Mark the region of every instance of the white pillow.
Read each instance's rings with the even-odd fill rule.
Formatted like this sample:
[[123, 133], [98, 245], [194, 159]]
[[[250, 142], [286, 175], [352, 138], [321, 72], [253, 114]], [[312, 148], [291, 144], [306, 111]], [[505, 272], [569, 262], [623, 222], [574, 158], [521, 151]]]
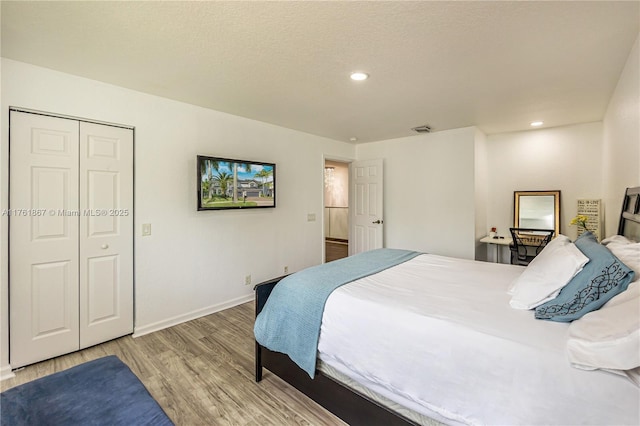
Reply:
[[606, 246], [616, 257], [635, 272], [635, 280], [640, 279], [640, 243], [627, 242], [627, 243], [614, 241], [616, 242], [609, 242]]
[[620, 235], [613, 235], [611, 236], [606, 238], [600, 243], [606, 246], [610, 243], [615, 243], [628, 244], [635, 243], [624, 236]]
[[[554, 246], [560, 244], [562, 245], [570, 243], [572, 241], [566, 235], [558, 234], [558, 236], [550, 241], [545, 247], [540, 254], [531, 261], [528, 266], [536, 263], [537, 258], [539, 263], [540, 261], [539, 259], [543, 252], [549, 248], [549, 246]], [[518, 286], [520, 283], [518, 277], [509, 284], [509, 288], [507, 290], [507, 294], [514, 295]]]
[[623, 292], [612, 299], [600, 309], [586, 314], [581, 318], [570, 324], [567, 345], [568, 356], [571, 363], [578, 368], [591, 369], [623, 370], [619, 372], [629, 376], [630, 371], [640, 367], [640, 281], [635, 281]]
[[578, 273], [589, 260], [565, 235], [558, 235], [558, 237], [551, 241], [531, 262], [516, 280], [510, 304], [514, 309], [531, 309], [555, 298], [563, 287]]

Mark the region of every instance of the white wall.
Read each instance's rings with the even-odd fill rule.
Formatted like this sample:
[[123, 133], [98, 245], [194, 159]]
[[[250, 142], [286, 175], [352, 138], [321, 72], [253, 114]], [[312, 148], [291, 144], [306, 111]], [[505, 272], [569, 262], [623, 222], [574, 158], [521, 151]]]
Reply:
[[640, 185], [640, 78], [640, 58], [639, 37], [634, 44], [611, 99], [603, 122], [588, 123], [554, 128], [504, 134], [491, 135], [487, 136], [489, 187], [487, 209], [487, 227], [497, 226], [500, 234], [506, 234], [513, 221], [513, 190], [561, 190], [561, 232], [574, 239], [577, 233], [577, 228], [568, 224], [577, 211], [577, 199], [584, 198], [602, 199], [605, 221], [604, 236], [616, 233], [624, 188]]
[[[6, 266], [6, 260], [8, 243], [7, 232], [7, 220], [4, 216], [0, 216], [0, 380], [12, 376], [8, 362], [7, 356], [8, 342], [9, 337], [8, 332], [8, 284], [8, 269]], [[8, 177], [8, 169], [5, 165], [4, 158], [4, 147], [0, 145], [0, 209], [6, 208], [4, 192], [2, 192]], [[0, 98], [2, 93], [2, 89], [1, 84], [3, 76], [3, 61], [0, 60]], [[0, 135], [6, 132], [6, 124], [0, 118]], [[1, 13], [2, 7], [0, 7], [0, 22], [1, 20]], [[2, 44], [0, 30], [0, 47]], [[1, 56], [1, 47], [0, 49], [0, 58]]]
[[464, 128], [358, 145], [356, 151], [358, 160], [384, 158], [384, 235], [386, 247], [402, 248], [471, 259], [475, 258], [475, 232], [474, 159], [475, 127]]
[[[2, 58], [2, 78], [1, 119], [2, 209], [7, 207], [8, 107], [13, 106], [135, 126], [135, 251], [136, 333], [144, 333], [246, 301], [252, 297], [252, 287], [244, 285], [245, 276], [251, 274], [254, 283], [281, 275], [285, 266], [294, 271], [322, 262], [323, 163], [325, 157], [354, 159], [355, 149], [352, 145], [121, 88]], [[275, 209], [196, 212], [196, 154], [273, 162], [277, 165], [277, 205]], [[0, 367], [8, 364], [7, 285], [7, 220], [3, 216], [1, 246], [2, 297]], [[152, 236], [141, 237], [141, 223], [152, 223]], [[319, 220], [307, 223], [307, 213], [314, 213]]]
[[604, 145], [603, 154], [605, 189], [603, 198], [605, 202], [607, 236], [617, 231], [618, 221], [625, 187], [640, 186], [640, 45], [640, 35], [634, 44], [610, 102], [604, 118]]
[[577, 235], [577, 228], [568, 224], [577, 213], [577, 199], [586, 198], [602, 199], [602, 162], [600, 158], [602, 143], [602, 122], [595, 122], [562, 127], [492, 135], [487, 136], [488, 178], [487, 228], [496, 226], [500, 235], [509, 235], [508, 227], [513, 227], [514, 191], [539, 190], [561, 190], [560, 232], [574, 239]]
[[[493, 226], [497, 227], [500, 235], [508, 235], [508, 228], [513, 226], [513, 192], [519, 190], [561, 190], [561, 232], [574, 238], [578, 231], [568, 223], [576, 215], [578, 198], [603, 198], [603, 168], [600, 156], [602, 148], [602, 122], [595, 122], [561, 127], [486, 136], [476, 128], [459, 129], [405, 138], [357, 145], [357, 159], [383, 158], [385, 170], [385, 241], [387, 247], [402, 247], [458, 257], [495, 261], [495, 250], [477, 242]], [[508, 262], [508, 247], [501, 247], [501, 262]]]
[[475, 177], [474, 181], [475, 187], [475, 239], [476, 241], [475, 260], [487, 260], [489, 246], [478, 241], [489, 232], [487, 225], [487, 213], [489, 197], [488, 174], [488, 160], [486, 135], [478, 129], [476, 129], [474, 151], [475, 149]]

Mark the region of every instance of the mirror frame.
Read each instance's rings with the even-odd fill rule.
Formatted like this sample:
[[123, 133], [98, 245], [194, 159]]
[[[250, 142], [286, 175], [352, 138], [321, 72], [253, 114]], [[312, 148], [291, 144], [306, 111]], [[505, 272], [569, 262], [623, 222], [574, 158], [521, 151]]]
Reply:
[[555, 231], [554, 238], [560, 234], [560, 190], [554, 190], [552, 191], [514, 191], [514, 228], [520, 228], [520, 217], [519, 213], [520, 209], [520, 196], [554, 196], [554, 229]]

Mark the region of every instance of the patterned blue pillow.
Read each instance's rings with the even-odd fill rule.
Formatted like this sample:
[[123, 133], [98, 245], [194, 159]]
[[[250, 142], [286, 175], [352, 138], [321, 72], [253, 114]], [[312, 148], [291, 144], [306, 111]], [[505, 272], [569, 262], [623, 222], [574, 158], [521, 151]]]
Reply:
[[627, 289], [629, 284], [634, 278], [634, 272], [613, 255], [609, 249], [599, 243], [592, 233], [586, 232], [576, 240], [575, 245], [589, 258], [589, 262], [584, 266], [583, 270], [574, 277], [560, 292], [556, 298], [535, 308], [535, 318], [563, 322], [568, 322], [578, 319], [587, 313], [598, 309], [614, 296]]

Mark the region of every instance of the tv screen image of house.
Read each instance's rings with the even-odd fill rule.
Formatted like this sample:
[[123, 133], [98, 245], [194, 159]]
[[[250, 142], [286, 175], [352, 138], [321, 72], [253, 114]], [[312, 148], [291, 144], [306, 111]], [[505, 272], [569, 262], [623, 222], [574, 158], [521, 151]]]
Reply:
[[276, 164], [247, 160], [240, 160], [216, 157], [202, 156], [197, 156], [198, 210], [246, 209], [251, 208], [274, 208], [276, 204]]

